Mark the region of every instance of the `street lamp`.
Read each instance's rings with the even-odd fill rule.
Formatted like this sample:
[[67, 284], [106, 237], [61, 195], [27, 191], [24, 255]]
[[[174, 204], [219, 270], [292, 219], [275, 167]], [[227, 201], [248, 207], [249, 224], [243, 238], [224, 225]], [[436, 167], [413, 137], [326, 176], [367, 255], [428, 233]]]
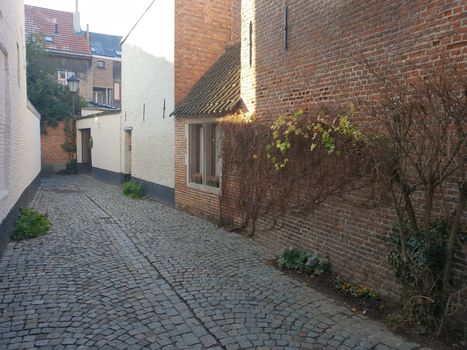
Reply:
[[72, 118], [75, 113], [75, 95], [79, 88], [80, 81], [81, 80], [77, 79], [74, 75], [67, 79], [67, 80], [69, 91], [73, 93], [73, 109]]

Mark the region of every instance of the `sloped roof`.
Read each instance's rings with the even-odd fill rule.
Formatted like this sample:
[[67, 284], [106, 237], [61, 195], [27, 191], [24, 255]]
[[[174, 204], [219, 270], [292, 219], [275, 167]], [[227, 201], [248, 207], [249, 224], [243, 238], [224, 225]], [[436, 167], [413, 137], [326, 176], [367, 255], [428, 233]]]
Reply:
[[191, 116], [221, 114], [235, 110], [240, 100], [240, 45], [236, 45], [227, 49], [224, 53], [217, 61], [194, 86], [190, 92], [176, 108], [172, 115], [179, 116]]
[[120, 44], [122, 37], [120, 36], [111, 35], [98, 33], [90, 32], [90, 42], [92, 54], [102, 56], [116, 58], [121, 58], [121, 48]]
[[[34, 35], [41, 35], [53, 37], [53, 42], [48, 42], [44, 41], [44, 45], [46, 49], [72, 53], [85, 54], [91, 55], [91, 50], [88, 42], [83, 32], [75, 33], [73, 26], [73, 13], [26, 5], [25, 8], [25, 26], [27, 36]], [[55, 22], [58, 26], [58, 34], [55, 33]]]

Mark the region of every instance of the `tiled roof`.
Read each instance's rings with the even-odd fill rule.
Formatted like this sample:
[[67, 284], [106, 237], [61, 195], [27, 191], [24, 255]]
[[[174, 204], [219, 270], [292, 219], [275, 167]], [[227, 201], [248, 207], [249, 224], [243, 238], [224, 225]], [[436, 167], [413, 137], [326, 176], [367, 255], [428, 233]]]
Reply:
[[90, 32], [90, 41], [92, 53], [94, 55], [104, 56], [108, 57], [119, 58], [121, 57], [121, 48], [120, 44], [122, 37], [120, 36], [110, 35]]
[[[73, 13], [32, 6], [26, 5], [25, 10], [26, 33], [28, 36], [33, 35], [41, 35], [53, 38], [52, 42], [44, 41], [45, 48], [52, 50], [83, 54], [91, 54], [91, 50], [88, 42], [83, 32], [75, 33], [73, 26]], [[58, 26], [58, 34], [55, 33], [55, 22]]]
[[234, 111], [240, 101], [240, 45], [236, 45], [227, 49], [219, 59], [195, 85], [190, 92], [176, 108], [172, 115], [179, 116], [193, 116], [219, 114]]

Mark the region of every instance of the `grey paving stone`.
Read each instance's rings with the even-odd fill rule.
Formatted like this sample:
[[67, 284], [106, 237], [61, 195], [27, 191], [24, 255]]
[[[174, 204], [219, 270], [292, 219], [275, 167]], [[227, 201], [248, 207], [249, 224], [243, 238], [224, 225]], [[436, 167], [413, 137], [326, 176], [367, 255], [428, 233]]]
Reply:
[[51, 232], [44, 237], [10, 244], [0, 262], [0, 349], [32, 348], [69, 349], [339, 349], [363, 348], [400, 349], [417, 349], [419, 345], [410, 343], [386, 330], [382, 325], [359, 316], [313, 289], [303, 286], [265, 263], [275, 256], [272, 252], [252, 241], [182, 212], [165, 207], [151, 200], [136, 201], [123, 196], [119, 188], [98, 182], [87, 176], [59, 176], [44, 178], [31, 206], [48, 215], [52, 223]]

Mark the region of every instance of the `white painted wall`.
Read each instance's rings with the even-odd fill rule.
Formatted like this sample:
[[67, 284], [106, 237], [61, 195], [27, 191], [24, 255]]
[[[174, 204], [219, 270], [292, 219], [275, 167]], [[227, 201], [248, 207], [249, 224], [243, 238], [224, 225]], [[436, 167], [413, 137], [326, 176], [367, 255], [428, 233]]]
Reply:
[[120, 173], [121, 165], [120, 166], [121, 159], [120, 152], [121, 114], [119, 113], [113, 113], [111, 114], [103, 115], [77, 120], [76, 124], [77, 134], [77, 159], [78, 163], [82, 163], [82, 140], [81, 129], [91, 129], [91, 135], [93, 143], [93, 146], [91, 150], [92, 166], [98, 168], [118, 173]]
[[[174, 0], [157, 1], [125, 40], [122, 49], [122, 128], [132, 128], [131, 175], [137, 178], [172, 188], [174, 188], [174, 163], [175, 141], [174, 118], [169, 116], [174, 109]], [[125, 164], [125, 152], [122, 152], [122, 164]], [[125, 172], [124, 166], [120, 171]], [[164, 99], [165, 101], [165, 115], [164, 112]]]
[[24, 23], [24, 5], [22, 0], [11, 1], [7, 0], [0, 0], [0, 223], [4, 220], [23, 192], [37, 176], [40, 170], [40, 116], [32, 106], [28, 107], [26, 87], [26, 73]]

